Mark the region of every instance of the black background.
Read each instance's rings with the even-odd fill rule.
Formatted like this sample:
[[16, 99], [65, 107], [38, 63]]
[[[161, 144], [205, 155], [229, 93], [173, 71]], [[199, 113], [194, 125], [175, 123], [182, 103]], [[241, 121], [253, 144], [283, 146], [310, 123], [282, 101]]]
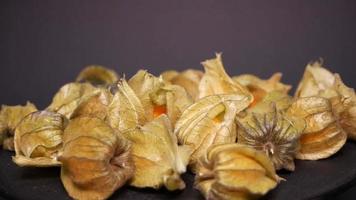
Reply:
[[[276, 71], [284, 73], [284, 81], [295, 86], [301, 77], [305, 66], [309, 61], [323, 58], [326, 66], [333, 71], [340, 73], [346, 84], [352, 87], [356, 86], [356, 52], [356, 1], [247, 1], [225, 0], [165, 0], [69, 1], [28, 1], [0, 0], [0, 104], [23, 104], [27, 100], [34, 102], [39, 108], [43, 108], [49, 104], [53, 95], [61, 85], [73, 80], [83, 66], [91, 64], [99, 64], [110, 67], [129, 77], [142, 67], [155, 74], [170, 69], [202, 68], [199, 63], [203, 60], [213, 57], [215, 52], [223, 52], [223, 58], [227, 72], [232, 75], [244, 73], [252, 73], [266, 78]], [[356, 187], [341, 194], [337, 199], [353, 199], [352, 195], [356, 196]]]

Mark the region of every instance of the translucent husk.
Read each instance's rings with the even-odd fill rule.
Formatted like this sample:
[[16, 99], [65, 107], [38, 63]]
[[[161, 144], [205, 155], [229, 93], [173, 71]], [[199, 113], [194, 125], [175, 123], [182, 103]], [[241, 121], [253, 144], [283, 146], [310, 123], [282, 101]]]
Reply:
[[76, 79], [76, 82], [86, 82], [90, 83], [94, 85], [106, 85], [115, 84], [119, 79], [119, 77], [115, 71], [102, 66], [96, 65], [92, 65], [84, 68], [78, 75]]
[[289, 90], [292, 89], [290, 85], [283, 84], [281, 81], [282, 75], [282, 73], [274, 73], [269, 79], [265, 80], [259, 78], [259, 77], [249, 74], [245, 74], [233, 77], [232, 79], [236, 82], [248, 88], [249, 91], [253, 94], [254, 98], [254, 104], [258, 103], [261, 100], [269, 93], [272, 92], [279, 92], [284, 94], [288, 94]]
[[116, 190], [125, 184], [125, 182], [131, 178], [134, 172], [134, 164], [133, 164], [129, 142], [108, 125], [102, 120], [98, 118], [86, 117], [78, 117], [70, 121], [64, 132], [63, 139], [63, 152], [59, 159], [62, 163], [61, 174], [61, 179], [64, 186], [70, 196], [75, 199], [81, 199], [85, 200], [96, 199], [107, 199]]
[[199, 158], [197, 168], [197, 174], [195, 180], [195, 187], [204, 195], [206, 199], [211, 199], [228, 200], [232, 199], [243, 200], [255, 199], [264, 195], [269, 191], [277, 186], [278, 181], [280, 180], [275, 171], [273, 164], [265, 154], [252, 148], [239, 144], [225, 144], [212, 147], [204, 155]]
[[204, 67], [205, 73], [200, 82], [199, 87], [199, 99], [210, 95], [225, 94], [233, 94], [244, 95], [253, 101], [253, 97], [251, 93], [243, 86], [237, 82], [233, 81], [231, 77], [226, 73], [222, 62], [221, 53], [217, 53], [216, 58], [207, 60], [201, 63]]
[[190, 105], [193, 101], [184, 89], [180, 86], [176, 85], [172, 85], [164, 81], [162, 77], [157, 78], [151, 74], [143, 70], [139, 70], [128, 82], [129, 86], [130, 86], [140, 101], [145, 110], [145, 115], [147, 120], [150, 121], [159, 116], [163, 114], [167, 114], [173, 125], [177, 119], [178, 119], [185, 108]]
[[16, 127], [21, 120], [27, 115], [33, 112], [37, 111], [37, 109], [35, 105], [29, 102], [27, 102], [25, 106], [19, 105], [13, 106], [3, 105], [1, 106], [0, 117], [0, 145], [3, 145], [3, 148], [9, 150], [14, 150], [14, 141], [13, 137], [15, 130]]
[[292, 171], [295, 169], [294, 158], [298, 151], [299, 139], [301, 134], [305, 127], [305, 123], [303, 119], [288, 116], [282, 111], [284, 110], [277, 109], [277, 103], [273, 101], [272, 102], [266, 101], [258, 103], [255, 107], [247, 110], [245, 115], [237, 118], [238, 126], [238, 143], [244, 144], [257, 150], [265, 152], [266, 154], [271, 160], [277, 170], [282, 169], [286, 169]]
[[190, 147], [186, 146], [178, 146], [176, 137], [172, 132], [172, 128], [171, 123], [166, 115], [162, 115], [141, 127], [124, 132], [122, 134], [132, 142], [132, 154], [136, 169], [134, 176], [131, 182], [131, 185], [140, 188], [149, 187], [157, 189], [163, 186], [169, 190], [180, 190], [185, 188], [185, 182], [180, 178], [180, 174], [185, 173], [191, 151]]
[[105, 120], [107, 119], [109, 114], [109, 110], [108, 106], [112, 101], [112, 95], [109, 91], [105, 89], [101, 89], [99, 92], [91, 96], [88, 96], [80, 101], [78, 105], [73, 112], [71, 116], [71, 119], [82, 116], [92, 117], [96, 117]]
[[347, 134], [349, 138], [356, 139], [356, 97], [354, 89], [347, 87], [343, 82], [339, 74], [334, 74], [329, 71], [322, 66], [322, 62], [315, 62], [313, 63], [309, 63], [306, 68], [302, 79], [299, 85], [295, 94], [296, 97], [300, 97], [319, 96], [324, 97], [330, 100], [332, 104], [333, 112], [336, 116], [340, 125]]
[[128, 131], [126, 130], [132, 129], [144, 124], [147, 121], [144, 108], [141, 102], [126, 81], [126, 80], [122, 79], [117, 85], [118, 88], [116, 93], [115, 93], [111, 102], [108, 107], [109, 117], [108, 115], [107, 121], [110, 125], [112, 127], [119, 130], [121, 132]]
[[345, 143], [347, 138], [347, 135], [338, 122], [333, 113], [331, 104], [329, 100], [325, 98], [315, 96], [311, 97], [298, 98], [290, 107], [287, 111], [288, 115], [300, 118], [306, 120], [306, 127], [301, 136], [300, 141], [300, 147], [298, 153], [296, 154], [296, 158], [304, 160], [315, 160], [327, 158], [339, 151]]
[[57, 161], [57, 157], [62, 147], [62, 137], [63, 131], [66, 126], [67, 122], [66, 118], [60, 114], [48, 111], [38, 111], [30, 114], [23, 118], [16, 128], [14, 137], [15, 147], [16, 156], [13, 157], [13, 161], [20, 166], [29, 166], [42, 167], [59, 166], [60, 162]]
[[187, 92], [194, 100], [195, 101], [198, 99], [199, 95], [199, 85], [200, 81], [204, 74], [202, 71], [198, 70], [190, 69], [188, 69], [181, 72], [179, 72], [172, 70], [164, 72], [161, 74], [164, 80], [171, 83], [172, 84], [182, 86]]
[[335, 80], [334, 87], [336, 91], [338, 91], [339, 96], [335, 96], [331, 98], [330, 99], [334, 112], [338, 118], [340, 125], [348, 135], [348, 138], [355, 140], [356, 140], [356, 96], [354, 90], [354, 89], [347, 87], [342, 81], [339, 75], [337, 73], [335, 76]]
[[74, 111], [83, 100], [87, 98], [100, 92], [101, 89], [95, 87], [89, 83], [68, 83], [60, 88], [53, 98], [52, 103], [48, 106], [46, 110], [47, 110], [59, 113], [66, 116], [69, 119]]
[[245, 109], [250, 103], [250, 99], [243, 95], [211, 95], [213, 96], [208, 96], [199, 100], [187, 108], [183, 113], [181, 117], [177, 122], [175, 128], [175, 133], [178, 137], [179, 143], [191, 146], [194, 150], [190, 160], [190, 164], [193, 171], [197, 160], [210, 146], [218, 144], [233, 143], [236, 141], [236, 131], [235, 118], [236, 114]]

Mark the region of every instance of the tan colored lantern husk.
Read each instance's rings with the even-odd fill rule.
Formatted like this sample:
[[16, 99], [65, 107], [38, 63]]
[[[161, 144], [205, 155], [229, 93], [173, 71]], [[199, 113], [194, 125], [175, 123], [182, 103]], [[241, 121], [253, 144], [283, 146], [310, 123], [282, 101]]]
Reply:
[[197, 174], [195, 180], [195, 187], [204, 195], [206, 199], [216, 199], [227, 200], [231, 199], [246, 200], [255, 199], [264, 195], [269, 191], [277, 186], [279, 178], [276, 174], [272, 163], [264, 153], [243, 145], [237, 144], [225, 144], [215, 146], [209, 149], [206, 154], [199, 158], [197, 168]]
[[176, 120], [178, 119], [185, 108], [190, 105], [193, 101], [183, 87], [176, 85], [172, 85], [164, 81], [162, 77], [156, 77], [144, 70], [139, 70], [128, 82], [129, 86], [130, 86], [140, 101], [145, 110], [145, 116], [147, 121], [151, 121], [155, 118], [163, 114], [167, 114], [171, 121], [174, 126]]
[[345, 143], [347, 138], [347, 134], [345, 132], [341, 127], [337, 119], [334, 115], [332, 111], [332, 106], [329, 100], [325, 98], [314, 96], [316, 97], [306, 97], [297, 99], [290, 107], [287, 111], [288, 115], [304, 119], [306, 122], [306, 127], [301, 136], [300, 141], [300, 147], [298, 153], [296, 154], [296, 158], [304, 160], [315, 160], [327, 158], [339, 151]]
[[330, 100], [332, 104], [332, 109], [334, 114], [343, 130], [347, 133], [350, 139], [356, 139], [356, 97], [354, 89], [347, 87], [343, 82], [339, 74], [334, 74], [329, 71], [323, 67], [323, 62], [313, 62], [308, 64], [306, 68], [302, 79], [300, 82], [295, 94], [296, 97], [301, 97], [320, 96], [326, 98]]
[[13, 161], [20, 166], [48, 167], [55, 166], [59, 166], [61, 162], [58, 162], [57, 158], [60, 153], [62, 146], [62, 139], [63, 131], [67, 124], [67, 119], [63, 115], [56, 113], [48, 111], [38, 111], [30, 114], [23, 118], [16, 128], [14, 140], [16, 156], [13, 157]]
[[99, 93], [101, 89], [95, 87], [89, 83], [68, 83], [60, 88], [59, 90], [54, 96], [51, 103], [51, 104], [45, 109], [50, 111], [59, 113], [67, 117], [67, 118], [71, 118], [71, 116], [74, 111], [82, 101], [95, 94]]
[[4, 105], [1, 106], [0, 117], [0, 145], [2, 145], [4, 149], [13, 151], [14, 149], [14, 135], [15, 129], [16, 127], [23, 118], [27, 115], [33, 112], [37, 111], [37, 109], [35, 105], [30, 102], [27, 102], [26, 105], [18, 105], [14, 106]]
[[275, 166], [276, 170], [285, 169], [292, 171], [295, 169], [294, 158], [299, 149], [299, 139], [301, 134], [305, 127], [305, 123], [303, 119], [292, 117], [285, 114], [283, 110], [277, 109], [276, 102], [265, 101], [259, 103], [254, 107], [247, 110], [245, 115], [237, 118], [238, 126], [238, 143], [243, 144], [264, 152], [271, 160]]
[[178, 143], [192, 146], [194, 150], [190, 160], [190, 164], [193, 171], [197, 160], [210, 146], [218, 144], [233, 143], [236, 141], [236, 131], [235, 118], [236, 114], [248, 107], [250, 101], [248, 97], [241, 95], [211, 95], [213, 96], [208, 96], [199, 100], [187, 108], [183, 113], [181, 117], [177, 122], [175, 128], [175, 133], [178, 137]]
[[282, 74], [283, 73], [274, 73], [269, 79], [265, 80], [251, 74], [245, 74], [237, 76], [234, 76], [232, 79], [242, 85], [248, 88], [248, 90], [252, 93], [254, 97], [254, 101], [253, 104], [257, 104], [259, 102], [267, 95], [271, 92], [278, 92], [284, 94], [288, 94], [288, 93], [291, 88], [292, 87], [281, 82]]
[[186, 171], [186, 167], [188, 163], [191, 152], [191, 149], [187, 146], [178, 146], [176, 137], [173, 133], [171, 123], [166, 115], [162, 115], [141, 127], [123, 132], [123, 135], [132, 142], [132, 154], [136, 169], [130, 185], [141, 188], [149, 187], [157, 189], [163, 186], [169, 190], [180, 190], [185, 188], [185, 183], [179, 176]]
[[134, 166], [131, 155], [130, 145], [126, 139], [124, 138], [102, 120], [98, 118], [86, 117], [78, 117], [70, 121], [64, 132], [63, 139], [63, 152], [59, 159], [62, 163], [61, 174], [61, 179], [64, 186], [70, 196], [75, 199], [81, 199], [85, 200], [96, 199], [107, 199], [115, 191], [126, 183], [132, 176], [134, 172]]
[[204, 74], [202, 71], [198, 70], [190, 69], [188, 69], [181, 72], [176, 72], [178, 71], [171, 70], [164, 72], [161, 74], [164, 80], [168, 81], [172, 84], [182, 86], [187, 92], [194, 100], [195, 102], [199, 97], [199, 84]]
[[99, 65], [90, 65], [81, 70], [76, 79], [76, 82], [86, 82], [90, 83], [94, 85], [106, 85], [115, 84], [119, 79], [119, 77], [115, 71]]
[[253, 97], [246, 87], [243, 86], [237, 82], [233, 81], [231, 77], [227, 74], [224, 68], [222, 61], [222, 54], [217, 52], [216, 58], [207, 60], [202, 62], [205, 70], [205, 73], [200, 82], [199, 87], [199, 99], [210, 95], [225, 94], [237, 94], [246, 96], [253, 101]]

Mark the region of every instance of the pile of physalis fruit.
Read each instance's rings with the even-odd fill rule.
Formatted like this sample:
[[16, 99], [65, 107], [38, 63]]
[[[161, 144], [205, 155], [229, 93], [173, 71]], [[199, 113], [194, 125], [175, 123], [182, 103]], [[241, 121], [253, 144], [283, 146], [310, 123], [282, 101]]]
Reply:
[[340, 150], [348, 138], [356, 139], [356, 99], [354, 90], [345, 86], [338, 74], [334, 74], [322, 67], [322, 62], [314, 62], [307, 65], [304, 75], [293, 97], [288, 95], [291, 86], [281, 83], [281, 73], [275, 73], [267, 80], [248, 74], [231, 77], [225, 72], [220, 53], [216, 57], [202, 62], [204, 71], [190, 69], [180, 72], [172, 70], [163, 72], [160, 76], [155, 76], [144, 70], [139, 71], [129, 79], [121, 78], [112, 70], [99, 66], [90, 66], [81, 71], [74, 82], [69, 83], [60, 88], [53, 98], [52, 102], [45, 110], [37, 110], [36, 106], [29, 102], [23, 106], [2, 106], [0, 117], [0, 141], [5, 149], [16, 151], [13, 162], [22, 167], [61, 167], [61, 180], [69, 196], [75, 199], [106, 199], [125, 184], [135, 187], [159, 189], [163, 187], [170, 191], [185, 189], [185, 184], [181, 177], [188, 169], [195, 174], [195, 187], [208, 199], [255, 199], [264, 195], [277, 186], [282, 179], [275, 172], [282, 169], [291, 171], [295, 170], [294, 159], [307, 160], [316, 160], [328, 158]]

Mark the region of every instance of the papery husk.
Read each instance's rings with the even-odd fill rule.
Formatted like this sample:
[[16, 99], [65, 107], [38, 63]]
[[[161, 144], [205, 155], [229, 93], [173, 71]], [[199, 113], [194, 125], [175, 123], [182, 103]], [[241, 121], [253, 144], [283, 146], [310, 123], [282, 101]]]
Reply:
[[139, 70], [128, 82], [129, 86], [130, 86], [138, 98], [141, 102], [145, 110], [145, 115], [147, 120], [151, 121], [156, 118], [163, 114], [167, 114], [173, 124], [175, 124], [175, 120], [179, 118], [182, 111], [194, 101], [191, 98], [181, 86], [176, 85], [172, 85], [164, 81], [162, 77], [156, 77], [144, 70]]
[[324, 64], [321, 62], [314, 62], [308, 64], [306, 68], [302, 79], [300, 83], [295, 94], [296, 97], [300, 97], [319, 96], [324, 97], [330, 100], [332, 104], [333, 111], [337, 118], [341, 126], [348, 135], [349, 138], [356, 140], [356, 97], [354, 89], [347, 87], [343, 82], [339, 74], [334, 74], [332, 73], [322, 66]]
[[235, 118], [236, 114], [245, 109], [250, 103], [250, 99], [243, 95], [213, 95], [200, 99], [185, 110], [184, 111], [181, 117], [177, 122], [175, 128], [175, 133], [178, 137], [179, 143], [182, 144], [191, 146], [194, 150], [190, 160], [191, 169], [194, 171], [196, 162], [199, 157], [204, 154], [209, 147], [213, 145], [229, 143], [234, 143], [236, 140], [236, 131]]
[[112, 127], [119, 130], [121, 132], [128, 131], [126, 130], [133, 129], [143, 124], [147, 121], [144, 108], [140, 100], [128, 84], [123, 78], [117, 85], [118, 88], [117, 91], [114, 95], [112, 100], [108, 107], [109, 115], [107, 121], [110, 125]]
[[60, 88], [53, 98], [52, 103], [45, 109], [47, 110], [59, 113], [66, 116], [67, 118], [71, 118], [71, 116], [74, 111], [83, 100], [87, 98], [100, 92], [101, 89], [95, 87], [89, 83], [68, 83]]
[[54, 166], [59, 166], [60, 162], [57, 161], [57, 157], [62, 147], [62, 139], [63, 131], [67, 124], [67, 119], [63, 115], [56, 113], [48, 111], [38, 111], [30, 114], [23, 118], [16, 128], [15, 133], [14, 139], [15, 143], [15, 148], [16, 156], [13, 157], [13, 161], [19, 166], [49, 167]]
[[269, 102], [267, 101], [258, 103], [255, 107], [248, 109], [245, 116], [237, 118], [238, 126], [238, 143], [246, 145], [260, 151], [263, 151], [272, 161], [276, 170], [285, 169], [291, 171], [295, 170], [294, 157], [298, 151], [299, 139], [302, 132], [305, 128], [305, 123], [303, 119], [287, 116], [282, 110], [278, 109], [275, 102]]
[[166, 90], [166, 105], [167, 115], [171, 121], [172, 125], [175, 125], [177, 121], [180, 117], [186, 108], [192, 104], [193, 102], [192, 98], [189, 96], [185, 89], [180, 86], [176, 85], [168, 85], [163, 88]]
[[[140, 101], [145, 109], [145, 114], [148, 121], [150, 121], [155, 118], [154, 117], [154, 106], [160, 106], [165, 104], [165, 100], [164, 93], [159, 93], [160, 89], [164, 86], [164, 82], [162, 78], [158, 78], [144, 70], [139, 70], [134, 76], [129, 79], [128, 83]], [[151, 98], [151, 97], [155, 97], [155, 103]]]
[[335, 117], [332, 111], [332, 106], [329, 100], [325, 98], [316, 96], [312, 97], [298, 98], [291, 106], [287, 111], [288, 115], [300, 118], [306, 120], [306, 127], [301, 136], [300, 141], [300, 147], [298, 152], [296, 155], [296, 159], [309, 160], [315, 160], [327, 158], [331, 156], [340, 150], [345, 143], [347, 138], [347, 134], [345, 132], [341, 127], [339, 123]]
[[342, 82], [341, 77], [337, 74], [335, 74], [335, 80], [333, 88], [338, 92], [338, 95], [336, 96], [331, 97], [330, 100], [332, 104], [334, 114], [338, 117], [338, 122], [339, 120], [340, 125], [348, 135], [348, 138], [355, 140], [356, 140], [356, 97], [354, 89], [348, 87]]
[[71, 116], [71, 120], [77, 117], [85, 116], [90, 117], [96, 117], [105, 120], [109, 117], [109, 105], [112, 101], [113, 97], [111, 93], [107, 90], [105, 89], [101, 89], [98, 93], [91, 96], [88, 96], [80, 101], [78, 106], [76, 107]]
[[[261, 104], [265, 104], [264, 105], [273, 103], [275, 105], [276, 109], [283, 112], [287, 110], [294, 101], [293, 97], [283, 92], [276, 91], [272, 91], [270, 92], [264, 96], [264, 97], [260, 102], [255, 104], [256, 107]], [[250, 106], [250, 107], [252, 110], [254, 106]]]
[[256, 199], [266, 194], [277, 186], [279, 179], [275, 172], [273, 164], [265, 154], [252, 148], [239, 144], [225, 144], [215, 146], [209, 149], [206, 154], [199, 158], [197, 168], [197, 174], [195, 178], [195, 186], [204, 196], [207, 199], [232, 200], [230, 199], [245, 200]]
[[132, 142], [132, 154], [136, 169], [135, 174], [130, 185], [141, 188], [149, 187], [157, 189], [163, 186], [167, 189], [172, 191], [175, 190], [181, 190], [185, 188], [185, 183], [180, 177], [186, 170], [186, 169], [192, 149], [187, 146], [178, 146], [176, 137], [172, 132], [172, 128], [171, 123], [166, 115], [162, 115], [141, 127], [125, 132], [122, 134]]
[[33, 112], [37, 111], [37, 109], [35, 105], [30, 102], [27, 102], [25, 106], [19, 105], [13, 106], [3, 105], [1, 106], [0, 117], [0, 145], [4, 145], [3, 146], [4, 149], [13, 151], [14, 149], [14, 141], [13, 137], [15, 130], [16, 127], [21, 120], [27, 115]]
[[295, 93], [295, 97], [299, 98], [302, 97], [321, 96], [324, 90], [330, 89], [333, 85], [335, 81], [335, 76], [331, 72], [326, 69], [322, 67], [322, 62], [312, 62], [307, 65], [304, 72], [303, 77], [298, 86]]
[[130, 146], [127, 140], [119, 134], [104, 121], [98, 118], [86, 117], [78, 117], [70, 121], [64, 132], [63, 139], [63, 152], [59, 159], [62, 163], [61, 174], [61, 179], [64, 186], [70, 196], [75, 199], [91, 200], [106, 199], [116, 190], [125, 184], [126, 181], [131, 178], [134, 172], [134, 165], [132, 160]]
[[76, 79], [76, 82], [86, 82], [90, 83], [94, 85], [107, 85], [114, 84], [119, 80], [119, 76], [118, 75], [115, 71], [105, 67], [98, 65], [92, 65], [84, 68], [78, 75]]
[[259, 78], [259, 77], [249, 74], [245, 74], [237, 76], [232, 77], [233, 80], [238, 83], [248, 88], [249, 91], [253, 94], [254, 98], [254, 104], [258, 103], [261, 100], [269, 93], [275, 91], [286, 94], [288, 94], [289, 90], [291, 89], [291, 85], [287, 85], [281, 82], [282, 74], [283, 73], [277, 72], [279, 73], [274, 73], [269, 79], [265, 80]]
[[193, 99], [195, 102], [199, 97], [199, 85], [202, 78], [204, 74], [202, 71], [198, 70], [190, 69], [188, 69], [181, 72], [176, 72], [178, 71], [171, 70], [164, 72], [161, 74], [164, 80], [171, 83], [172, 84], [182, 86]]
[[163, 79], [165, 81], [170, 82], [181, 73], [175, 70], [166, 70], [168, 71], [163, 71], [160, 75]]
[[204, 67], [205, 73], [200, 82], [199, 87], [199, 99], [210, 95], [225, 94], [235, 94], [244, 95], [251, 99], [251, 103], [253, 101], [253, 97], [251, 93], [245, 87], [238, 83], [232, 80], [230, 76], [226, 73], [222, 62], [221, 53], [217, 53], [216, 58], [207, 60], [201, 63]]

